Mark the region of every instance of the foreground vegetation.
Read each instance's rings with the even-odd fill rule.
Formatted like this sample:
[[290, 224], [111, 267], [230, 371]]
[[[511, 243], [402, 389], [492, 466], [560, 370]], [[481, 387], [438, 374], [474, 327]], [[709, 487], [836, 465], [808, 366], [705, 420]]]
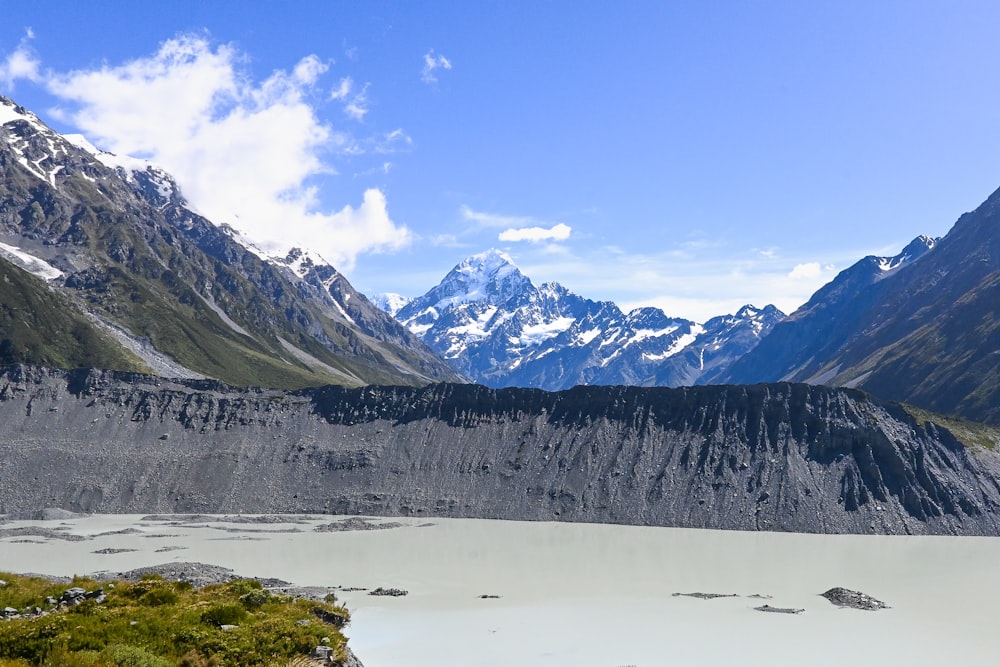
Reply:
[[39, 578], [0, 573], [5, 586], [0, 586], [0, 608], [52, 610], [46, 598], [58, 599], [69, 587], [80, 587], [90, 591], [102, 588], [107, 598], [99, 603], [93, 599], [51, 611], [48, 615], [26, 616], [0, 621], [0, 667], [282, 667], [293, 664], [310, 664], [301, 659], [323, 642], [333, 648], [335, 660], [346, 659], [345, 639], [339, 630], [348, 622], [348, 610], [334, 604], [269, 593], [255, 580], [239, 580], [197, 589], [184, 582], [169, 582], [154, 574], [137, 582], [102, 582], [76, 577], [71, 584], [55, 583]]

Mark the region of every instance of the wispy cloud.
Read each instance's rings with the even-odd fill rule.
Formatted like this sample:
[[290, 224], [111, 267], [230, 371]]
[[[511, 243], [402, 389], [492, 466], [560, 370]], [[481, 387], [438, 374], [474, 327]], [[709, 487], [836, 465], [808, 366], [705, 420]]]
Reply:
[[537, 226], [507, 229], [500, 233], [498, 237], [499, 241], [512, 242], [526, 241], [534, 243], [545, 241], [562, 241], [568, 239], [571, 233], [571, 227], [563, 223], [558, 223], [550, 228], [546, 228]]
[[441, 54], [435, 56], [432, 48], [423, 57], [424, 64], [421, 73], [421, 79], [426, 83], [430, 84], [437, 83], [438, 79], [434, 72], [440, 69], [447, 70], [452, 70], [452, 64], [449, 59]]
[[19, 43], [17, 48], [6, 57], [0, 64], [0, 82], [7, 88], [13, 88], [17, 79], [22, 79], [37, 82], [42, 78], [40, 62], [30, 46], [30, 41], [35, 37], [32, 29], [28, 28]]
[[[818, 289], [835, 276], [837, 270], [851, 263], [864, 254], [820, 258], [816, 261], [762, 257], [756, 249], [741, 249], [698, 257], [668, 249], [654, 253], [639, 253], [618, 247], [598, 248], [582, 252], [564, 244], [557, 244], [555, 253], [546, 245], [528, 245], [518, 252], [517, 261], [522, 270], [536, 282], [557, 281], [580, 295], [599, 300], [612, 298], [625, 310], [645, 306], [659, 307], [670, 316], [683, 317], [701, 322], [718, 315], [735, 312], [749, 302], [759, 307], [772, 303], [788, 314], [806, 301]], [[797, 265], [811, 267], [794, 272]]]
[[353, 80], [350, 76], [341, 78], [336, 88], [333, 89], [330, 94], [330, 99], [335, 101], [344, 100], [349, 96], [353, 88]]
[[[146, 157], [176, 176], [186, 197], [202, 213], [217, 223], [230, 223], [269, 250], [282, 251], [295, 244], [309, 247], [349, 270], [360, 253], [394, 250], [407, 245], [413, 238], [410, 231], [390, 218], [385, 197], [377, 188], [364, 191], [360, 203], [329, 211], [321, 208], [313, 178], [336, 173], [319, 158], [323, 152], [350, 152], [358, 142], [322, 123], [308, 101], [328, 66], [314, 55], [306, 55], [289, 71], [277, 71], [263, 81], [254, 81], [239, 67], [245, 57], [230, 45], [212, 46], [205, 37], [187, 34], [164, 42], [154, 54], [121, 65], [40, 75], [37, 61], [9, 60], [6, 71], [22, 78], [36, 77], [69, 108], [62, 108], [62, 118], [77, 126], [96, 145], [113, 152]], [[354, 115], [363, 117], [365, 110], [359, 103]]]
[[337, 85], [331, 92], [329, 96], [330, 100], [343, 102], [343, 111], [350, 118], [357, 121], [362, 121], [369, 110], [369, 103], [368, 92], [369, 84], [367, 83], [358, 91], [351, 76], [341, 78]]
[[369, 100], [367, 92], [370, 84], [365, 84], [359, 92], [353, 95], [344, 107], [344, 111], [348, 116], [354, 120], [359, 121], [363, 120], [369, 109]]
[[489, 213], [474, 210], [466, 205], [462, 205], [459, 210], [461, 215], [464, 220], [476, 223], [481, 226], [488, 227], [500, 227], [505, 228], [529, 225], [536, 222], [533, 218], [524, 216], [513, 216]]
[[528, 216], [515, 216], [477, 211], [466, 205], [462, 205], [459, 210], [462, 219], [482, 228], [497, 228], [502, 229], [498, 236], [498, 240], [505, 242], [518, 242], [525, 241], [535, 243], [546, 241], [565, 241], [571, 236], [572, 228], [563, 222], [548, 222]]

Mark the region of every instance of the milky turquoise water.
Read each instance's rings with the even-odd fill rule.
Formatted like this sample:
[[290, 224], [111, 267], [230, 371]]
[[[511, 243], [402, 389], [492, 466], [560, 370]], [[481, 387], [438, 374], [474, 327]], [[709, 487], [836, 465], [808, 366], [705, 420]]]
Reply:
[[[373, 597], [362, 591], [340, 593], [354, 616], [348, 629], [351, 645], [367, 667], [529, 666], [784, 665], [1000, 665], [1000, 635], [995, 618], [1000, 591], [1000, 538], [842, 536], [759, 533], [598, 525], [444, 519], [390, 519], [405, 525], [387, 530], [321, 533], [313, 529], [335, 519], [319, 516], [304, 523], [258, 524], [204, 522], [174, 525], [168, 521], [144, 521], [138, 516], [95, 516], [67, 521], [7, 522], [0, 529], [36, 526], [94, 538], [75, 542], [31, 536], [0, 537], [0, 570], [64, 574], [118, 571], [170, 561], [197, 561], [227, 566], [246, 576], [279, 577], [295, 584], [371, 588], [379, 586], [409, 590], [406, 598]], [[892, 609], [870, 612], [836, 608], [818, 594], [836, 585], [860, 590], [887, 602]], [[738, 597], [705, 600], [673, 596], [675, 592], [738, 593]], [[759, 613], [752, 608], [763, 604], [806, 609], [797, 615]], [[95, 536], [128, 528], [139, 530], [134, 534]], [[93, 553], [107, 548], [136, 550], [111, 554]]]

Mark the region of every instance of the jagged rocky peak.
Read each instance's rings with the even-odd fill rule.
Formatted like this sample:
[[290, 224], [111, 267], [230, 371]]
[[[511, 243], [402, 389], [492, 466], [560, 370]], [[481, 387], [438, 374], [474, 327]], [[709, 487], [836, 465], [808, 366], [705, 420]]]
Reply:
[[333, 268], [331, 264], [325, 260], [322, 256], [315, 252], [297, 247], [293, 247], [284, 255], [275, 255], [270, 257], [271, 261], [276, 264], [290, 268], [298, 277], [304, 277], [313, 271], [323, 267]]
[[654, 307], [641, 307], [631, 310], [627, 315], [626, 322], [633, 327], [660, 328], [681, 325], [694, 325], [694, 322], [681, 318], [676, 318], [668, 316], [661, 309]]
[[769, 304], [763, 308], [758, 308], [750, 303], [740, 308], [734, 316], [722, 316], [734, 322], [745, 323], [752, 326], [759, 335], [764, 329], [768, 330], [786, 317], [786, 314], [772, 304]]
[[21, 120], [40, 129], [45, 127], [38, 117], [24, 107], [18, 104], [6, 96], [0, 95], [0, 126], [9, 122]]
[[935, 247], [939, 239], [930, 237], [924, 235], [920, 235], [912, 241], [897, 255], [890, 257], [883, 257], [871, 256], [865, 259], [873, 262], [880, 272], [886, 273], [898, 268], [919, 258]]

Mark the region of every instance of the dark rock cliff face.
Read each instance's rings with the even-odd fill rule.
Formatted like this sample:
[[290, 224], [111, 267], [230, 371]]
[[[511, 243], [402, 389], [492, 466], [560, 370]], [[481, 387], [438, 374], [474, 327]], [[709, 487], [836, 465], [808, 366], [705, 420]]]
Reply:
[[561, 392], [445, 384], [426, 387], [325, 388], [295, 392], [234, 389], [212, 381], [170, 381], [147, 376], [95, 371], [56, 371], [14, 365], [0, 370], [0, 514], [55, 506], [91, 512], [313, 512], [609, 522], [652, 525], [819, 532], [1000, 534], [1000, 459], [992, 450], [966, 447], [945, 428], [915, 420], [898, 405], [879, 402], [858, 391], [796, 384], [680, 388], [582, 387]]

